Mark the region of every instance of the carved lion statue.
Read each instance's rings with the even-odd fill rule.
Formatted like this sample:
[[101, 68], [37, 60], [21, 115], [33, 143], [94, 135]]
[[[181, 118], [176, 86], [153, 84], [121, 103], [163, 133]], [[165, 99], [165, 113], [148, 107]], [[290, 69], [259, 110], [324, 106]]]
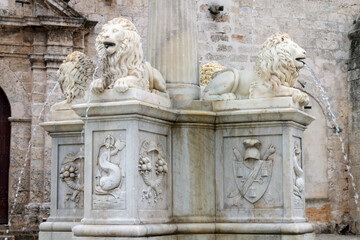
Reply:
[[202, 99], [207, 100], [227, 100], [253, 98], [266, 98], [292, 96], [294, 102], [298, 102], [301, 106], [309, 104], [309, 99], [308, 95], [293, 87], [299, 71], [304, 65], [303, 61], [306, 56], [305, 50], [300, 47], [286, 34], [276, 33], [265, 41], [260, 50], [256, 65], [256, 71], [239, 71], [233, 68], [230, 68], [214, 73], [212, 79], [203, 92]]
[[92, 62], [88, 56], [81, 52], [75, 51], [67, 56], [63, 63], [61, 64], [57, 73], [58, 82], [62, 91], [65, 96], [67, 103], [71, 103], [76, 99], [81, 99], [85, 97], [85, 91], [88, 90], [90, 84], [92, 80], [92, 76], [94, 72], [94, 67]]
[[103, 65], [103, 74], [102, 78], [94, 80], [92, 88], [92, 91], [96, 93], [100, 93], [107, 89], [114, 89], [119, 92], [124, 92], [128, 90], [128, 88], [137, 88], [150, 91], [157, 90], [163, 92], [167, 91], [165, 81], [160, 72], [154, 68], [152, 68], [150, 64], [144, 61], [141, 43], [141, 39], [133, 23], [124, 18], [115, 18], [104, 25], [96, 40], [96, 44], [95, 44], [98, 56], [101, 60]]
[[[85, 102], [86, 100], [88, 91], [93, 77], [92, 76], [94, 72], [94, 67], [92, 62], [88, 56], [81, 52], [75, 51], [67, 56], [66, 58], [60, 66], [57, 75], [58, 80], [60, 87], [62, 91], [65, 96], [66, 100], [55, 104], [51, 106], [50, 110], [51, 118], [54, 120], [64, 120], [75, 119], [79, 118], [71, 108], [71, 104]], [[66, 111], [67, 113], [56, 114], [56, 111]]]

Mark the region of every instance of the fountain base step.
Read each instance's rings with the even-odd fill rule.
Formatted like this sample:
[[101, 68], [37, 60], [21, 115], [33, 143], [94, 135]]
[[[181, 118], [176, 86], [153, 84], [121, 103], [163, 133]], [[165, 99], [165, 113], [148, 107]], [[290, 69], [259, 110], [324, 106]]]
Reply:
[[133, 239], [142, 239], [173, 240], [177, 239], [186, 240], [200, 240], [204, 239], [231, 240], [236, 239], [257, 240], [261, 239], [272, 240], [315, 240], [315, 235], [311, 224], [307, 223], [216, 223], [183, 223], [181, 224], [155, 224], [133, 225], [77, 225], [72, 230], [74, 234], [73, 239], [79, 240], [106, 239], [118, 240]]

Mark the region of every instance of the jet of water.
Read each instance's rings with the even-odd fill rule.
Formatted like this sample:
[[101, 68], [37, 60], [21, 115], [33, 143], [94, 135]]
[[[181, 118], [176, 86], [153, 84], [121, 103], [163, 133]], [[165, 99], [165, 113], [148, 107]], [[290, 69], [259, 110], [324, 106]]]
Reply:
[[[35, 137], [38, 127], [39, 127], [41, 118], [44, 112], [45, 108], [54, 92], [57, 88], [59, 85], [58, 81], [53, 88], [49, 93], [46, 98], [46, 99], [38, 116], [36, 124], [33, 129], [30, 140], [29, 141], [26, 154], [25, 153], [24, 163], [20, 172], [20, 176], [19, 176], [17, 184], [17, 188], [15, 192], [15, 196], [13, 204], [10, 213], [13, 214], [16, 206], [18, 195], [19, 197], [19, 192], [22, 181], [24, 178], [25, 170], [28, 164], [29, 156], [32, 145], [33, 139], [33, 137]], [[8, 225], [10, 229], [11, 226], [11, 219], [9, 216]], [[9, 228], [6, 232], [7, 233], [9, 232]]]
[[90, 85], [89, 92], [89, 94], [87, 104], [88, 106], [86, 110], [85, 118], [87, 119], [88, 117], [88, 112], [90, 108], [90, 104], [93, 92], [92, 93], [93, 85], [95, 80], [96, 74], [99, 69], [100, 68], [102, 63], [102, 59], [105, 53], [105, 50], [104, 50], [99, 54], [95, 69], [92, 76], [92, 81]]
[[16, 78], [16, 82], [18, 82], [19, 83], [26, 94], [29, 95], [29, 93], [26, 89], [22, 81], [17, 74], [13, 71], [12, 71], [10, 67], [5, 64], [0, 62], [1, 64], [2, 65], [6, 67], [15, 77]]
[[354, 200], [356, 205], [357, 211], [360, 211], [360, 207], [358, 206], [359, 200], [359, 194], [358, 194], [356, 185], [354, 177], [350, 171], [351, 169], [351, 160], [349, 159], [347, 154], [345, 150], [345, 143], [341, 135], [340, 136], [340, 131], [341, 131], [339, 126], [338, 121], [332, 109], [329, 99], [325, 90], [320, 81], [317, 77], [313, 69], [304, 62], [303, 62], [305, 67], [309, 72], [313, 78], [316, 85], [320, 91], [321, 95], [321, 97], [326, 104], [326, 107], [327, 111], [331, 118], [331, 120], [335, 126], [335, 133], [338, 138], [340, 143], [341, 143], [341, 147], [343, 156], [346, 166], [346, 168], [350, 177], [352, 188], [353, 186], [354, 194]]

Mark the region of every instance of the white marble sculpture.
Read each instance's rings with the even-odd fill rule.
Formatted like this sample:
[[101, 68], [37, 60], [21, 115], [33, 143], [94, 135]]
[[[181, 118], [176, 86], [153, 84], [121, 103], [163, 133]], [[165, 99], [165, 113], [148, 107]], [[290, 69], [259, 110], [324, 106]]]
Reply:
[[166, 90], [166, 86], [165, 81], [160, 72], [151, 66], [148, 62], [144, 62], [142, 46], [141, 45], [140, 37], [133, 23], [124, 18], [115, 18], [104, 25], [96, 40], [96, 49], [99, 57], [102, 61], [103, 65], [103, 76], [99, 79], [94, 80], [93, 84], [92, 91], [96, 93], [100, 93], [107, 89], [114, 89], [120, 93], [127, 91], [130, 88], [137, 88], [145, 90], [165, 92]]
[[67, 56], [63, 63], [61, 64], [57, 73], [58, 82], [62, 91], [65, 96], [66, 100], [59, 103], [55, 104], [51, 107], [51, 111], [62, 110], [66, 109], [67, 110], [71, 110], [71, 104], [81, 102], [86, 98], [86, 90], [88, 90], [92, 80], [92, 76], [94, 71], [94, 67], [90, 58], [83, 53], [76, 51]]
[[302, 106], [309, 104], [309, 99], [307, 95], [299, 90], [294, 88], [295, 80], [298, 76], [298, 72], [304, 65], [303, 61], [306, 56], [305, 50], [300, 47], [286, 34], [276, 33], [265, 41], [258, 55], [255, 72], [251, 71], [239, 71], [233, 68], [229, 68], [214, 74], [211, 81], [204, 90], [202, 96], [202, 100], [228, 100], [252, 98], [267, 98], [291, 96], [295, 102]]
[[[168, 172], [168, 169], [162, 145], [154, 142], [155, 141], [144, 141], [141, 146], [140, 152], [139, 165], [138, 163], [139, 170], [138, 170], [147, 188], [143, 190], [143, 194], [142, 198], [147, 200], [151, 204], [152, 198], [155, 203], [162, 198], [162, 194], [161, 185], [163, 183], [165, 176]], [[153, 170], [153, 165], [155, 166]]]
[[294, 173], [293, 178], [294, 176], [294, 195], [299, 198], [302, 199], [305, 185], [304, 175], [305, 175], [300, 165], [301, 159], [301, 150], [297, 143], [296, 145], [295, 143], [294, 152], [293, 165]]
[[[118, 153], [123, 150], [126, 145], [125, 142], [118, 139], [111, 135], [108, 135], [105, 139], [103, 144], [100, 146], [98, 159], [97, 166], [97, 172], [96, 177], [97, 179], [95, 187], [95, 194], [102, 195], [110, 195], [116, 197], [113, 192], [113, 190], [121, 186], [123, 176], [122, 169], [120, 165], [120, 159]], [[118, 160], [114, 160], [115, 157]]]
[[85, 92], [88, 88], [90, 84], [92, 79], [92, 75], [94, 71], [94, 67], [92, 62], [88, 56], [81, 52], [75, 51], [67, 56], [62, 65], [61, 64], [57, 73], [57, 77], [60, 84], [61, 89], [66, 98], [66, 102], [69, 103], [73, 102], [76, 99], [80, 99], [85, 97]]
[[199, 71], [200, 75], [200, 85], [205, 87], [206, 86], [208, 85], [212, 78], [212, 75], [216, 72], [226, 69], [227, 68], [223, 66], [217, 62], [209, 62], [211, 63], [207, 63], [201, 66]]
[[79, 174], [80, 162], [84, 162], [84, 153], [82, 149], [80, 152], [76, 153], [71, 152], [65, 156], [65, 157], [61, 165], [61, 168], [59, 174], [60, 179], [64, 182], [65, 182], [68, 188], [68, 191], [65, 197], [66, 202], [67, 201], [72, 201], [78, 203], [80, 202], [80, 198], [79, 194], [84, 191], [84, 187], [82, 181], [82, 177], [80, 173]]

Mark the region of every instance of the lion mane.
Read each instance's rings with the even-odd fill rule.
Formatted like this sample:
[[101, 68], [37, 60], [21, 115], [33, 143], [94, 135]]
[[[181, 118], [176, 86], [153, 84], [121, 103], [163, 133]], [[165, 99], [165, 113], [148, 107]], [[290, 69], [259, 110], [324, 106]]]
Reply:
[[[149, 87], [148, 81], [145, 81], [144, 76], [145, 67], [143, 59], [143, 52], [141, 44], [141, 39], [134, 24], [125, 18], [115, 18], [104, 25], [96, 40], [95, 46], [97, 51], [98, 56], [101, 60], [103, 65], [103, 70], [104, 88], [112, 88], [116, 80], [128, 76], [133, 76], [140, 80], [138, 83], [138, 87], [145, 89]], [[116, 28], [116, 30], [123, 33], [123, 40], [119, 39], [116, 39], [117, 42], [115, 52], [111, 55], [106, 55], [105, 50], [104, 41], [105, 37], [104, 35], [106, 30], [111, 27]]]
[[289, 42], [292, 41], [289, 35], [278, 32], [266, 40], [263, 44], [259, 52], [256, 64], [256, 71], [259, 77], [265, 81], [269, 88], [275, 89], [281, 85], [288, 87], [293, 87], [295, 83], [295, 80], [298, 76], [298, 72], [295, 66], [294, 61], [291, 55], [289, 47]]
[[199, 72], [200, 79], [200, 83], [202, 86], [206, 86], [211, 80], [214, 73], [223, 70], [227, 68], [223, 66], [217, 62], [210, 62], [201, 66]]
[[88, 56], [81, 52], [75, 51], [67, 56], [63, 63], [61, 64], [57, 73], [57, 77], [62, 91], [66, 98], [67, 103], [71, 103], [75, 99], [79, 99], [84, 97], [85, 93], [88, 89], [91, 82], [94, 69], [92, 62]]

